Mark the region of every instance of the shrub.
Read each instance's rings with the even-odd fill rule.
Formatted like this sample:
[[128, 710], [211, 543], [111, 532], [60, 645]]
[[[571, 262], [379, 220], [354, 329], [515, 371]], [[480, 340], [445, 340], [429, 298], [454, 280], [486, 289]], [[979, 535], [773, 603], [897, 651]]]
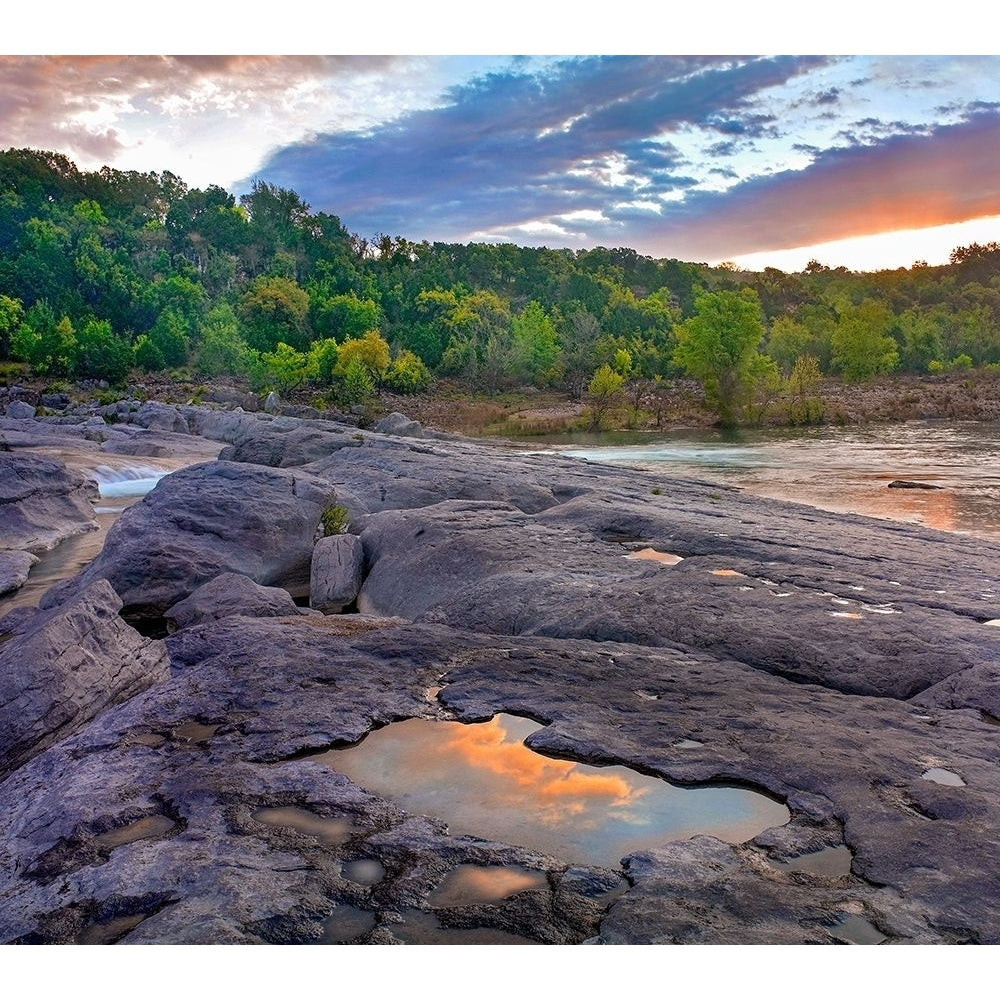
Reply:
[[346, 533], [350, 518], [349, 510], [344, 505], [335, 505], [327, 507], [322, 513], [321, 520], [324, 537]]

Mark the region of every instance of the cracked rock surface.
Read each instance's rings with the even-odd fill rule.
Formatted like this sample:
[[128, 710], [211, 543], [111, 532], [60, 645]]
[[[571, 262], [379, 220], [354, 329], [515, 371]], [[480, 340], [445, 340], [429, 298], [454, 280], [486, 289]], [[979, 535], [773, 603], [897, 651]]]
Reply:
[[[357, 615], [281, 615], [281, 602], [254, 617], [255, 587], [241, 608], [183, 619], [163, 645], [170, 664], [144, 670], [145, 682], [19, 757], [0, 787], [0, 940], [7, 942], [370, 943], [491, 941], [497, 943], [1000, 943], [1000, 753], [996, 748], [1000, 646], [1000, 546], [921, 528], [823, 512], [661, 476], [445, 439], [405, 439], [306, 421], [180, 408], [186, 427], [271, 465], [226, 460], [173, 474], [120, 521], [93, 567], [46, 597], [51, 609], [0, 626], [0, 662], [14, 697], [47, 674], [45, 657], [31, 653], [33, 674], [10, 651], [98, 588], [128, 604], [167, 608], [225, 570], [268, 585], [262, 562], [296, 555], [276, 576], [287, 590], [309, 561], [323, 504], [344, 504], [365, 557]], [[499, 713], [529, 717], [542, 725], [526, 743], [551, 758], [630, 767], [679, 784], [724, 783], [750, 787], [787, 803], [791, 820], [738, 845], [701, 835], [632, 853], [612, 868], [588, 866], [481, 835], [450, 833], [442, 816], [413, 814], [339, 773], [321, 752], [355, 743], [374, 729], [408, 717], [479, 722]], [[526, 886], [499, 899], [468, 901], [441, 892], [466, 867], [516, 871]], [[629, 558], [648, 548], [681, 561]], [[179, 428], [169, 413], [155, 412], [155, 426]]]

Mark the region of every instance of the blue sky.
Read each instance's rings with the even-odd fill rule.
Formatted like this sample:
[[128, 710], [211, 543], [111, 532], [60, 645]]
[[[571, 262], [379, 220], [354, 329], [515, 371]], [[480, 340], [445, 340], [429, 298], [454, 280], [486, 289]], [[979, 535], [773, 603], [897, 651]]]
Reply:
[[[296, 190], [312, 207], [338, 215], [350, 231], [448, 241], [491, 240], [550, 246], [630, 246], [651, 256], [798, 269], [811, 257], [857, 269], [943, 262], [955, 244], [1000, 238], [1000, 58], [992, 56], [672, 55], [453, 55], [231, 56], [11, 56], [0, 59], [0, 145], [60, 149], [88, 170], [106, 163], [124, 169], [171, 170], [196, 187], [216, 182], [238, 193], [257, 177]], [[478, 41], [514, 41], [484, 25]], [[339, 40], [321, 31], [306, 41]]]

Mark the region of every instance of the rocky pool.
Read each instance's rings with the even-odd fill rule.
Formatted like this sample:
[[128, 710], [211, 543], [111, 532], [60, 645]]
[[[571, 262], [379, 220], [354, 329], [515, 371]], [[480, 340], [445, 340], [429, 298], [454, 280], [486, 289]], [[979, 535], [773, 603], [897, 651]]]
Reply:
[[543, 727], [532, 720], [500, 713], [488, 722], [471, 724], [413, 718], [374, 731], [354, 747], [329, 751], [315, 757], [370, 791], [398, 803], [409, 812], [434, 816], [447, 822], [451, 832], [520, 845], [570, 862], [616, 868], [626, 854], [706, 833], [734, 844], [749, 840], [765, 829], [787, 823], [791, 815], [783, 804], [747, 788], [716, 786], [681, 787], [622, 766], [595, 766], [543, 756], [524, 745], [525, 738]]

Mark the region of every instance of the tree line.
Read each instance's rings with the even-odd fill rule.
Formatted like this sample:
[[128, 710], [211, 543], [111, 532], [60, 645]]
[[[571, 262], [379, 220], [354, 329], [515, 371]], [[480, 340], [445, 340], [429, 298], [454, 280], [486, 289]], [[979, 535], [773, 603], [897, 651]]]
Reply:
[[644, 256], [629, 248], [557, 249], [478, 243], [463, 245], [351, 234], [334, 215], [313, 211], [296, 193], [259, 180], [239, 199], [220, 187], [192, 188], [171, 172], [81, 171], [61, 153], [11, 148], [0, 154], [0, 359], [24, 362], [40, 376], [125, 380], [132, 370], [180, 369], [199, 376], [242, 375], [256, 388], [310, 388], [338, 404], [361, 402], [382, 390], [420, 392], [437, 376], [451, 376], [471, 390], [489, 392], [524, 385], [556, 387], [595, 406], [628, 391], [639, 405], [680, 374], [700, 379], [723, 424], [747, 419], [778, 391], [800, 400], [799, 419], [810, 420], [809, 387], [824, 374], [858, 381], [898, 370], [920, 372], [1000, 364], [1000, 244], [956, 248], [948, 265], [861, 273], [812, 261], [802, 273], [757, 272]]

